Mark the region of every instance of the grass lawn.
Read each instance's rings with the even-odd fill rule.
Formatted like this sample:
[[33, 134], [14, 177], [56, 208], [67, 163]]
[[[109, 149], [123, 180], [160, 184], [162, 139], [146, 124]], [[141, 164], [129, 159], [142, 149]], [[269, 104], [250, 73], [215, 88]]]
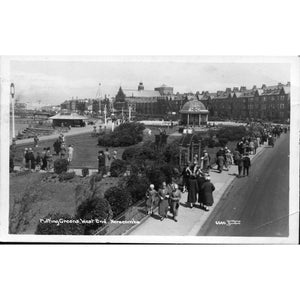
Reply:
[[[92, 137], [90, 133], [86, 133], [78, 135], [70, 136], [65, 137], [66, 145], [73, 144], [74, 148], [74, 154], [71, 168], [81, 168], [85, 167], [92, 168], [98, 168], [97, 156], [99, 150], [104, 150], [105, 148], [97, 145], [98, 139], [97, 137]], [[53, 140], [41, 141], [39, 143], [39, 147], [33, 148], [33, 142], [28, 144], [24, 145], [17, 146], [17, 151], [15, 161], [15, 165], [20, 165], [22, 161], [23, 153], [25, 147], [32, 147], [35, 155], [38, 152], [42, 152], [44, 147], [50, 147], [54, 155], [53, 142], [54, 143], [56, 139], [51, 139]], [[118, 158], [121, 158], [124, 148], [120, 147], [114, 148], [112, 147], [108, 149], [111, 151], [111, 154], [115, 149], [118, 153]], [[55, 161], [56, 157], [55, 154], [53, 158]]]
[[[84, 133], [79, 135], [69, 136], [66, 137], [66, 145], [73, 144], [74, 146], [74, 156], [71, 167], [74, 168], [82, 168], [84, 167], [97, 169], [98, 165], [97, 159], [98, 151], [106, 149], [97, 145], [98, 139], [97, 137], [92, 137], [90, 133]], [[33, 142], [26, 144], [17, 146], [17, 150], [15, 160], [15, 165], [20, 165], [22, 161], [24, 148], [32, 147], [36, 156], [37, 151], [42, 152], [43, 148], [50, 146], [54, 153], [53, 144], [56, 139], [50, 139], [52, 140], [42, 141], [39, 143], [39, 147], [33, 149]], [[155, 135], [159, 133], [159, 127], [148, 126], [146, 127], [151, 129], [151, 135], [146, 134], [143, 141], [155, 141]], [[116, 149], [118, 158], [122, 158], [122, 154], [126, 147], [110, 147], [109, 150], [111, 153]], [[207, 148], [207, 152], [208, 151], [213, 161], [214, 161], [215, 155], [219, 148]], [[177, 126], [173, 128], [166, 129], [166, 133], [169, 135], [179, 130]], [[229, 142], [227, 147], [233, 151], [236, 146], [236, 142]], [[168, 136], [168, 144], [181, 137], [175, 136]], [[56, 159], [56, 156], [53, 156], [54, 160]]]
[[[83, 134], [65, 137], [66, 145], [73, 144], [74, 148], [74, 154], [72, 163], [71, 168], [82, 168], [84, 167], [97, 169], [98, 167], [97, 157], [99, 149], [104, 151], [105, 147], [101, 147], [97, 145], [98, 141], [98, 137], [92, 137], [90, 133], [83, 133]], [[29, 148], [29, 147], [33, 148], [34, 154], [36, 155], [37, 151], [41, 153], [44, 147], [50, 147], [54, 154], [53, 145], [56, 139], [53, 139], [45, 141], [39, 141], [39, 147], [34, 148], [33, 146], [33, 142], [17, 146], [17, 150], [15, 160], [15, 165], [20, 165], [22, 161], [24, 149], [25, 147]], [[144, 142], [149, 140], [154, 141], [155, 137], [154, 136], [159, 133], [158, 127], [146, 127], [152, 130], [151, 136], [145, 135]], [[110, 152], [117, 151], [117, 156], [121, 159], [123, 151], [127, 148], [125, 147], [109, 147]], [[178, 130], [174, 127], [173, 129], [166, 129], [168, 135]], [[169, 137], [168, 141], [170, 142], [175, 137]], [[56, 159], [56, 155], [53, 156], [54, 161]]]

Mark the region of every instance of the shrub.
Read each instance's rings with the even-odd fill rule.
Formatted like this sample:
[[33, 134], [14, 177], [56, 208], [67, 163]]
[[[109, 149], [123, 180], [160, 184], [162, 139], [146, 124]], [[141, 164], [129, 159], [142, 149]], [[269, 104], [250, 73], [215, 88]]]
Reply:
[[123, 160], [117, 159], [113, 161], [110, 168], [110, 172], [112, 177], [118, 177], [123, 175], [127, 169], [127, 163]]
[[155, 149], [154, 144], [153, 142], [147, 142], [142, 145], [138, 145], [130, 147], [129, 147], [124, 151], [122, 155], [122, 159], [127, 161], [138, 160], [156, 160], [158, 157], [158, 153]]
[[157, 189], [161, 187], [162, 182], [167, 181], [166, 175], [163, 173], [159, 167], [152, 167], [147, 170], [146, 171], [146, 175], [152, 185], [153, 183], [156, 189]]
[[[67, 214], [54, 213], [50, 213], [42, 219], [45, 221], [40, 221], [40, 222], [37, 227], [36, 230], [35, 234], [44, 235], [78, 235], [83, 234], [84, 230], [83, 226], [74, 218]], [[66, 221], [66, 220], [71, 221], [68, 223], [59, 223], [58, 224], [59, 220]]]
[[78, 219], [87, 220], [95, 220], [91, 223], [85, 223], [83, 226], [83, 230], [84, 234], [90, 234], [94, 231], [106, 225], [106, 224], [112, 217], [112, 211], [110, 206], [107, 200], [96, 196], [95, 198], [88, 199], [80, 204], [77, 209], [76, 216]]
[[69, 180], [75, 177], [75, 173], [74, 171], [72, 172], [63, 172], [59, 174], [59, 181], [64, 181]]
[[128, 190], [126, 188], [120, 187], [110, 187], [105, 193], [105, 199], [107, 199], [111, 207], [113, 214], [114, 218], [125, 211], [132, 203], [132, 199], [130, 194]]
[[142, 124], [133, 122], [135, 123], [126, 123], [122, 124], [116, 128], [114, 132], [108, 133], [100, 136], [98, 140], [98, 145], [106, 147], [110, 146], [111, 147], [128, 146], [136, 144], [143, 140], [143, 131], [146, 127]]
[[143, 199], [145, 195], [146, 191], [150, 184], [150, 183], [149, 179], [145, 176], [140, 176], [136, 174], [132, 174], [127, 180], [126, 183], [126, 187], [130, 194], [134, 203], [139, 201]]
[[126, 148], [123, 153], [122, 155], [122, 159], [125, 160], [129, 161], [130, 160], [135, 159], [138, 154], [138, 153], [140, 150], [138, 146], [132, 146], [127, 148]]
[[85, 177], [89, 175], [89, 169], [85, 167], [86, 168], [82, 168], [81, 173], [82, 171], [82, 176]]
[[180, 154], [179, 147], [179, 140], [176, 140], [167, 145], [163, 153], [164, 157], [164, 160], [168, 163], [172, 163], [177, 165], [179, 162], [179, 152]]
[[219, 138], [219, 144], [221, 147], [225, 147], [227, 145], [228, 141], [228, 139], [226, 138]]
[[246, 129], [244, 126], [227, 126], [220, 129], [219, 130], [217, 134], [218, 139], [226, 138], [229, 141], [235, 141], [239, 140], [247, 134]]
[[63, 172], [67, 172], [68, 168], [68, 163], [67, 159], [58, 159], [54, 161], [54, 172], [57, 174], [61, 174]]

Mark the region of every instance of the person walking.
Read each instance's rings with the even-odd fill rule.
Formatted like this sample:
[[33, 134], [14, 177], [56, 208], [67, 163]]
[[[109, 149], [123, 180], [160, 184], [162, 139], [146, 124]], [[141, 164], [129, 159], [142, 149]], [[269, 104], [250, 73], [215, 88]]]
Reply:
[[251, 161], [249, 157], [249, 154], [247, 153], [245, 153], [245, 156], [243, 158], [243, 176], [245, 176], [245, 173], [248, 177], [249, 175], [249, 169], [251, 165]]
[[66, 155], [67, 151], [66, 146], [64, 142], [61, 144], [60, 154], [60, 158], [63, 159], [67, 158], [66, 157]]
[[146, 192], [146, 199], [147, 213], [148, 215], [152, 215], [153, 214], [153, 210], [157, 199], [157, 192], [154, 187], [154, 184], [150, 184], [150, 185], [147, 191]]
[[236, 159], [236, 164], [238, 167], [238, 176], [236, 177], [240, 178], [242, 175], [243, 165], [243, 161], [241, 153]]
[[34, 154], [32, 148], [29, 148], [28, 154], [29, 160], [29, 168], [31, 172], [32, 170], [32, 173], [35, 169], [35, 159]]
[[185, 193], [187, 189], [188, 185], [189, 176], [192, 174], [191, 169], [190, 171], [189, 167], [187, 163], [183, 170], [181, 176], [182, 174], [182, 189], [183, 193]]
[[35, 135], [34, 138], [34, 147], [38, 147], [38, 145], [39, 139], [37, 135]]
[[209, 173], [210, 169], [210, 157], [207, 151], [205, 149], [203, 152], [203, 157], [201, 157], [202, 164], [202, 168], [203, 172], [208, 173]]
[[69, 145], [68, 148], [68, 161], [70, 165], [73, 159], [74, 148], [73, 145]]
[[105, 173], [105, 157], [103, 151], [98, 151], [98, 158], [97, 156], [98, 162], [98, 174], [101, 174], [103, 176]]
[[46, 157], [47, 148], [43, 148], [43, 150], [41, 154], [42, 163], [41, 168], [42, 170], [46, 170], [47, 166], [47, 162]]
[[192, 169], [193, 171], [189, 178], [188, 183], [188, 196], [187, 203], [190, 208], [194, 208], [193, 207], [197, 200], [198, 186], [197, 182], [196, 175], [194, 172], [194, 166], [192, 166]]
[[173, 216], [174, 221], [177, 222], [178, 220], [177, 221], [178, 212], [180, 204], [181, 196], [181, 192], [179, 189], [177, 184], [175, 182], [173, 185], [173, 190], [171, 193], [170, 198], [171, 202], [170, 209]]
[[228, 148], [225, 150], [225, 158], [227, 169], [228, 171], [229, 169], [233, 163], [233, 160], [231, 152]]
[[26, 155], [28, 152], [28, 148], [25, 148], [23, 153], [22, 164], [22, 168], [23, 170], [27, 168], [27, 160]]
[[204, 200], [203, 195], [202, 186], [205, 181], [205, 177], [208, 176], [208, 173], [204, 174], [199, 174], [199, 176], [197, 176], [198, 193], [198, 199], [197, 199], [201, 209], [202, 208], [204, 207], [204, 202], [203, 202]]
[[254, 153], [253, 154], [255, 155], [257, 151], [258, 145], [257, 139], [254, 139], [253, 144], [254, 142]]
[[53, 166], [52, 165], [52, 156], [50, 147], [48, 147], [46, 151], [45, 157], [46, 159], [47, 164], [46, 166], [46, 170], [49, 171], [51, 170]]
[[167, 188], [166, 182], [163, 182], [161, 187], [158, 192], [159, 202], [159, 216], [161, 217], [160, 220], [162, 221], [166, 218], [168, 214], [169, 202], [170, 194], [169, 196], [169, 191]]
[[110, 153], [108, 148], [107, 147], [104, 153], [105, 161], [105, 173], [107, 174], [109, 172], [110, 168], [110, 164], [111, 158]]
[[224, 164], [224, 156], [222, 155], [218, 155], [217, 158], [217, 162], [219, 173], [222, 173]]
[[213, 197], [213, 191], [215, 190], [215, 186], [210, 182], [210, 176], [208, 175], [206, 176], [205, 177], [205, 182], [202, 184], [201, 189], [202, 200], [202, 204], [205, 211], [209, 211], [209, 209], [208, 207], [212, 206], [214, 202]]
[[255, 145], [253, 140], [251, 139], [249, 143], [249, 146], [250, 154], [255, 154], [254, 151], [255, 153], [254, 147], [255, 149]]

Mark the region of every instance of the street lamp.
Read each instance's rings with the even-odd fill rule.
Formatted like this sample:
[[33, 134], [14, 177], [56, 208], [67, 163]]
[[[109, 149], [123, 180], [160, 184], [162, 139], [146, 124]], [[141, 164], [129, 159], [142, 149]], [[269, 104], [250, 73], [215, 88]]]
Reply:
[[14, 102], [15, 88], [14, 84], [12, 83], [11, 82], [10, 89], [10, 93], [12, 100], [12, 137], [14, 140], [15, 136], [15, 115], [14, 110], [15, 106]]

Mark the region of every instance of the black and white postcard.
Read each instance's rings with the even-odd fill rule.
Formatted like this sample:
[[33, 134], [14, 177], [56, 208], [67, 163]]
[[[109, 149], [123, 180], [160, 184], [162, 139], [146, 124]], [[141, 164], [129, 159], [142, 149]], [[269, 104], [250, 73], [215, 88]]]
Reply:
[[101, 57], [84, 56], [14, 57], [2, 56], [1, 61], [1, 172], [0, 237], [1, 241], [16, 242], [178, 243], [293, 244], [298, 242], [299, 219], [299, 107], [300, 65], [298, 57], [146, 56], [123, 56]]

